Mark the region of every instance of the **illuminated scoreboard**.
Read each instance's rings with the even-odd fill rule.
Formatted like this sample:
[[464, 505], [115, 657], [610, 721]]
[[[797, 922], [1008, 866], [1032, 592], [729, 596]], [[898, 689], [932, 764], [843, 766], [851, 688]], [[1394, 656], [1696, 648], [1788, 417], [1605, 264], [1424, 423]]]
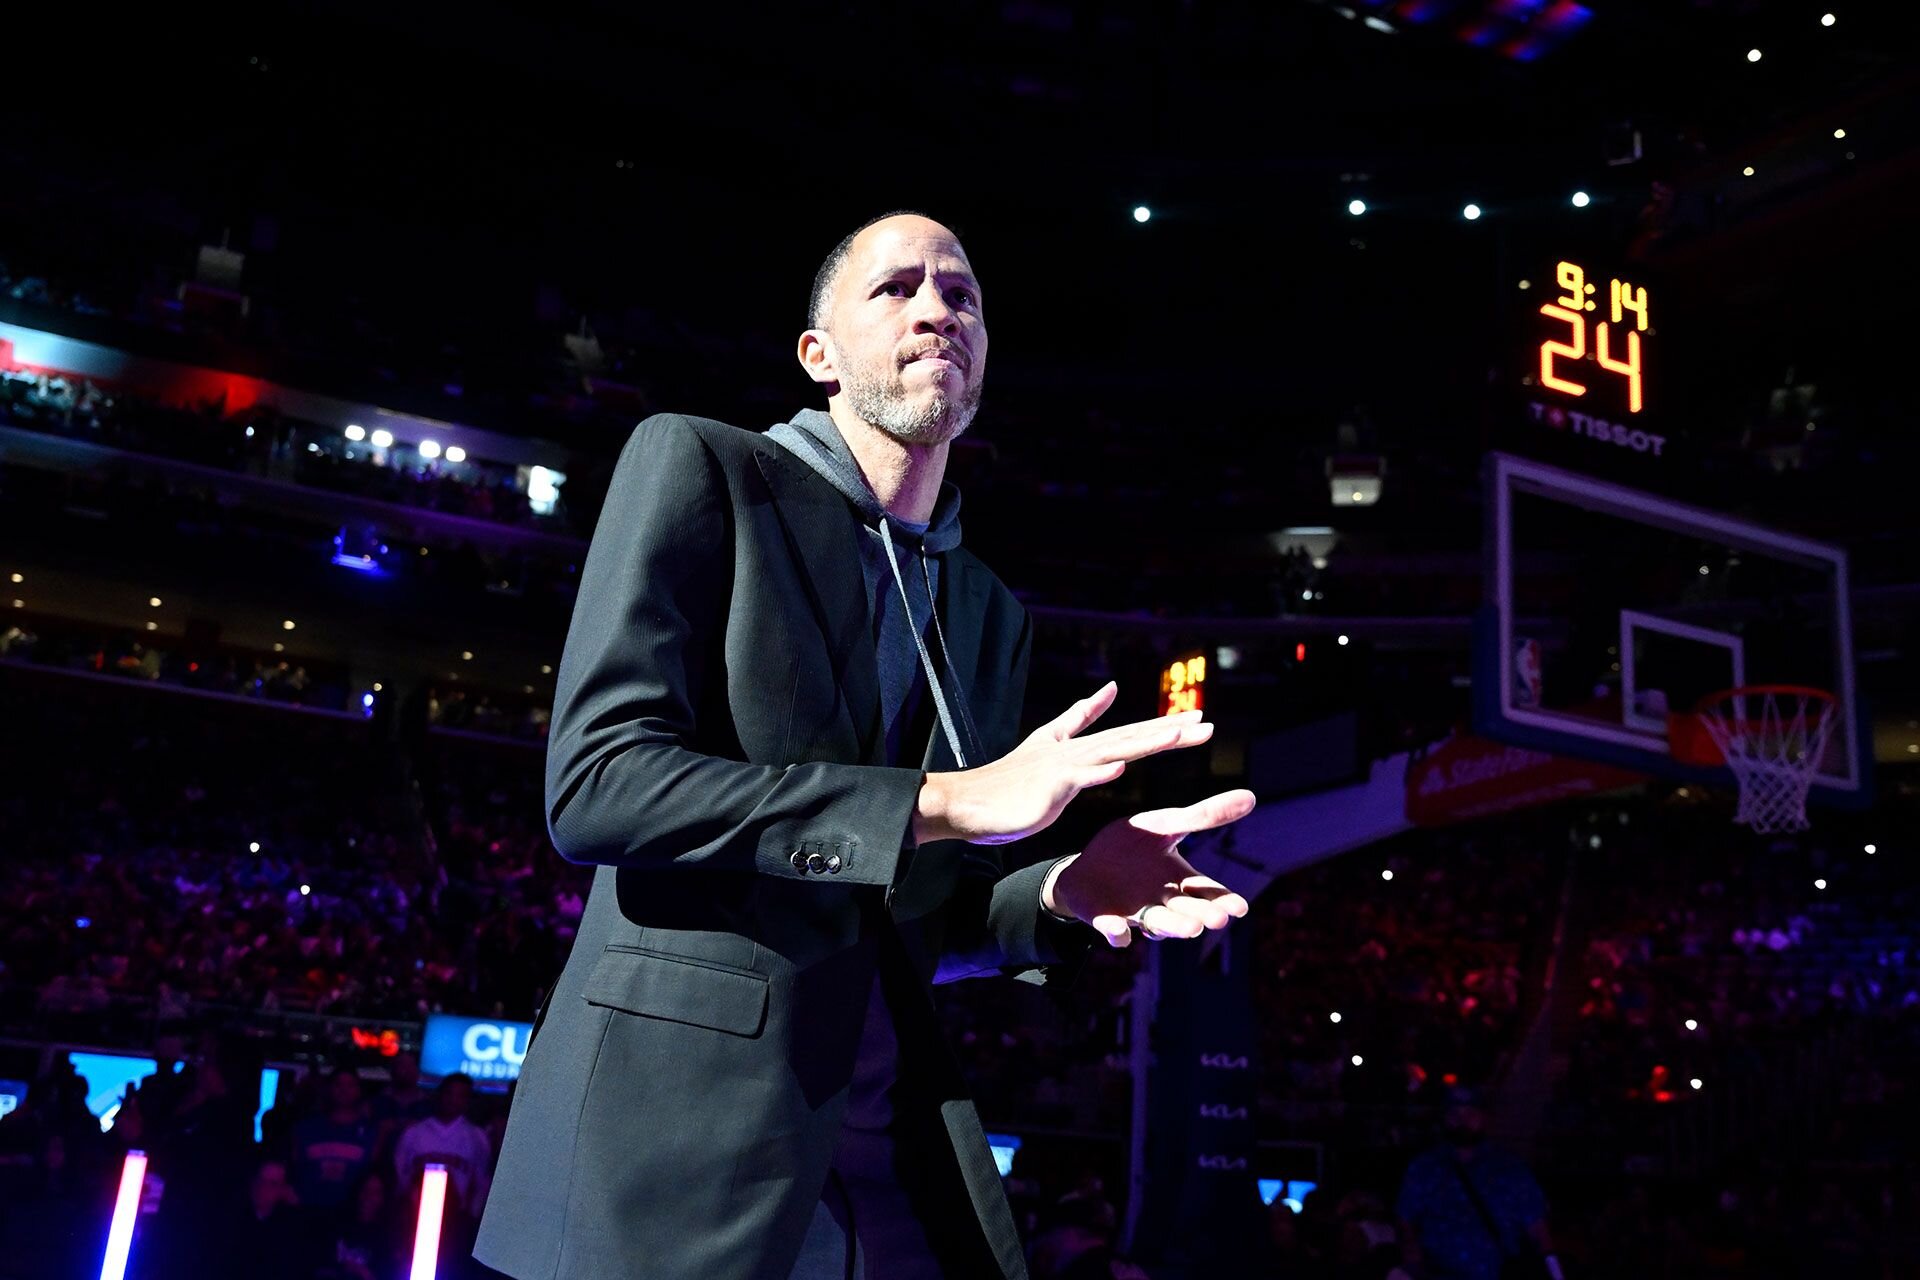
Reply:
[[1667, 440], [1648, 426], [1653, 417], [1648, 390], [1649, 365], [1657, 359], [1647, 286], [1610, 273], [1592, 272], [1583, 263], [1562, 259], [1554, 267], [1555, 296], [1532, 311], [1528, 331], [1527, 383], [1533, 398], [1527, 407], [1535, 423], [1638, 453], [1661, 456]]
[[1195, 655], [1173, 661], [1162, 669], [1160, 685], [1160, 715], [1165, 716], [1187, 711], [1204, 709], [1203, 691], [1207, 672], [1207, 661], [1204, 656]]

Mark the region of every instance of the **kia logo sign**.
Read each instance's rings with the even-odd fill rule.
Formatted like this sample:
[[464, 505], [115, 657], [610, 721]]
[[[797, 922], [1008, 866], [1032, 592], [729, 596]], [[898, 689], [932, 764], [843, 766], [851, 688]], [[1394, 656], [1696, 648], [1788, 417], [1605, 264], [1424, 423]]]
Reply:
[[459, 1072], [479, 1081], [509, 1082], [518, 1077], [532, 1031], [531, 1023], [484, 1020], [432, 1014], [428, 1019], [421, 1052], [422, 1073], [442, 1077]]

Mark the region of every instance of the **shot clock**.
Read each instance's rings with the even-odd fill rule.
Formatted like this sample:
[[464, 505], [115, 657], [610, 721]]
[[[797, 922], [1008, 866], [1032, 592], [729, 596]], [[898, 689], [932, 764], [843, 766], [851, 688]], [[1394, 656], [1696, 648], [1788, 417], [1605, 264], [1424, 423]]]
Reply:
[[1542, 432], [1561, 435], [1574, 465], [1587, 466], [1616, 451], [1652, 458], [1665, 458], [1669, 441], [1657, 425], [1657, 394], [1649, 395], [1655, 344], [1647, 285], [1567, 257], [1554, 263], [1555, 296], [1525, 312], [1523, 431], [1535, 442], [1514, 441], [1522, 451], [1543, 444]]
[[1207, 659], [1197, 654], [1167, 663], [1161, 671], [1160, 716], [1175, 715], [1184, 711], [1204, 709], [1203, 692], [1206, 677]]
[[[1625, 410], [1630, 415], [1644, 412], [1644, 336], [1649, 333], [1648, 290], [1616, 277], [1608, 278], [1604, 304], [1600, 299], [1598, 285], [1581, 265], [1564, 259], [1556, 264], [1555, 277], [1561, 295], [1538, 309], [1550, 332], [1538, 347], [1539, 387], [1565, 397], [1587, 397], [1599, 375], [1612, 375], [1625, 380]], [[1588, 360], [1590, 344], [1593, 365], [1584, 368], [1578, 363]]]

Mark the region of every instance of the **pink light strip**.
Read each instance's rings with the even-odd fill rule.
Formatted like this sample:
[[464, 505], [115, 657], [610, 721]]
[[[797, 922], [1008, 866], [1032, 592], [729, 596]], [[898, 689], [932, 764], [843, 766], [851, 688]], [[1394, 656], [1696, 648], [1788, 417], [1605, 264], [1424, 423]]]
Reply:
[[447, 1172], [444, 1164], [430, 1163], [424, 1166], [422, 1192], [409, 1280], [435, 1280], [439, 1243], [447, 1184]]
[[130, 1254], [134, 1229], [139, 1211], [143, 1184], [147, 1166], [147, 1157], [143, 1151], [128, 1151], [124, 1162], [100, 1276], [102, 1280], [123, 1280]]

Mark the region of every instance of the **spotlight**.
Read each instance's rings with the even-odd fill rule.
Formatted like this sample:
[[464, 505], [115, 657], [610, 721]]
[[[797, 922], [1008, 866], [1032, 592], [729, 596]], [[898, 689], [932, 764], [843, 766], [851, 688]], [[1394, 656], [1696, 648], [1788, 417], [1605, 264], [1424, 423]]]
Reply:
[[20, 584], [24, 582], [24, 577], [22, 573], [15, 572], [10, 575], [10, 581], [15, 584]]
[[1330, 1021], [1337, 1024], [1342, 1021], [1342, 1015], [1336, 1011], [1330, 1014]]
[[1383, 869], [1381, 873], [1381, 877], [1383, 881], [1392, 881], [1394, 877], [1394, 872], [1390, 869]]
[[461, 656], [464, 661], [471, 661], [474, 656], [473, 652], [468, 650], [463, 650]]
[[444, 456], [446, 460], [452, 463], [460, 463], [465, 461], [467, 456], [465, 449], [457, 445], [446, 448]]
[[304, 883], [299, 886], [301, 896], [305, 897], [311, 894], [311, 885]]
[[161, 598], [154, 596], [155, 597], [150, 597], [149, 602], [150, 607], [159, 608], [162, 604]]
[[1747, 166], [1742, 169], [1743, 176], [1750, 177], [1755, 176], [1755, 170], [1753, 166]]
[[1572, 205], [1577, 208], [1586, 208], [1591, 202], [1591, 198], [1587, 192], [1583, 191], [1576, 191], [1571, 198]]
[[1837, 140], [1844, 139], [1847, 135], [1845, 128], [1836, 128], [1833, 133], [1833, 137]]
[[1836, 21], [1836, 16], [1832, 13], [1827, 13], [1822, 15], [1820, 22], [1823, 27], [1830, 27], [1834, 25]]
[[1350, 644], [1350, 636], [1342, 634], [1337, 637], [1337, 644], [1344, 647]]
[[282, 623], [283, 630], [288, 631], [295, 629], [296, 625], [294, 621], [290, 619], [284, 619]]
[[385, 429], [376, 429], [370, 435], [371, 443], [377, 448], [385, 449], [392, 446], [394, 439], [391, 432]]
[[365, 429], [357, 424], [348, 424], [344, 430], [344, 436], [350, 441], [358, 442], [364, 440], [366, 435]]
[[1478, 220], [1482, 214], [1482, 208], [1476, 204], [1470, 203], [1465, 205], [1462, 211], [1462, 215], [1466, 220], [1471, 221]]
[[1870, 856], [1877, 852], [1877, 846], [1872, 843], [1864, 844], [1864, 853]]
[[1827, 881], [1823, 878], [1814, 880], [1814, 886], [1817, 890], [1824, 891], [1827, 887]]
[[249, 852], [255, 854], [259, 853], [261, 847], [258, 842], [250, 842], [249, 847]]
[[1367, 210], [1367, 204], [1362, 200], [1357, 198], [1350, 201], [1347, 207], [1349, 213], [1356, 217], [1364, 214]]
[[1750, 63], [1756, 63], [1762, 59], [1762, 51], [1757, 48], [1748, 50], [1747, 59]]
[[1685, 1027], [1689, 1032], [1697, 1030], [1698, 1026], [1697, 1020], [1690, 1018], [1684, 1022]]
[[1363, 1065], [1364, 1060], [1362, 1055], [1356, 1054], [1350, 1058], [1351, 1064], [1355, 1067], [1359, 1067]]
[[1150, 209], [1144, 205], [1137, 205], [1132, 212], [1132, 216], [1136, 223], [1146, 223], [1152, 215]]
[[422, 440], [416, 449], [421, 457], [428, 459], [438, 458], [441, 453], [441, 446], [433, 440]]
[[1689, 1080], [1690, 1085], [1692, 1089], [1697, 1091], [1703, 1089], [1703, 1081], [1696, 1077]]

